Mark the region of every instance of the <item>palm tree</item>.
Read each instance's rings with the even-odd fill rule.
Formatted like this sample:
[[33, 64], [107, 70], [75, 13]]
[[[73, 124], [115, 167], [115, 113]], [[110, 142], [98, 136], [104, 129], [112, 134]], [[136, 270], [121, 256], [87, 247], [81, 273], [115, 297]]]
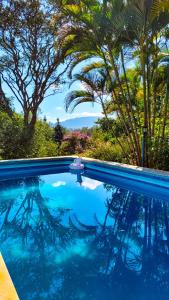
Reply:
[[109, 96], [109, 94], [107, 88], [107, 77], [108, 77], [105, 70], [100, 70], [96, 72], [87, 72], [89, 73], [84, 72], [75, 75], [73, 80], [72, 83], [76, 81], [80, 81], [83, 87], [83, 89], [75, 90], [71, 91], [67, 96], [65, 101], [66, 107], [67, 112], [72, 105], [71, 111], [73, 111], [76, 107], [77, 106], [82, 103], [88, 102], [93, 104], [96, 103], [100, 104], [104, 115], [107, 120], [108, 120], [108, 115], [106, 109], [106, 102]]
[[[100, 5], [102, 4], [98, 1], [94, 1], [91, 5], [87, 6], [81, 4], [71, 5], [67, 5], [63, 8], [63, 12], [72, 16], [73, 20], [72, 23], [67, 24], [67, 36], [64, 23], [63, 35], [61, 30], [61, 40], [66, 42], [73, 38], [74, 42], [74, 46], [68, 52], [69, 56], [71, 53], [72, 62], [70, 70], [70, 74], [72, 74], [72, 69], [81, 62], [90, 59], [88, 58], [98, 59], [105, 65], [106, 71], [112, 84], [112, 92], [111, 90], [112, 101], [118, 106], [119, 116], [124, 126], [124, 130], [131, 146], [131, 152], [136, 152], [136, 158], [137, 164], [139, 164], [141, 152], [140, 153], [139, 137], [137, 131], [136, 121], [134, 115], [134, 111], [130, 101], [127, 99], [131, 100], [130, 96], [126, 98], [126, 94], [130, 91], [128, 89], [124, 92], [122, 86], [122, 82], [120, 78], [120, 69], [118, 67], [120, 32], [118, 21], [119, 14], [123, 14], [120, 12], [125, 8], [123, 1], [113, 1], [113, 3], [109, 2], [109, 7]], [[119, 94], [113, 89], [114, 79], [117, 80], [119, 87]], [[114, 9], [110, 10], [110, 5], [113, 5]], [[121, 102], [125, 103], [122, 108]], [[113, 18], [115, 19], [113, 25], [112, 22]], [[112, 14], [108, 14], [109, 9]], [[128, 126], [129, 122], [131, 126]]]
[[[157, 65], [155, 62], [161, 50], [163, 37], [163, 31], [166, 27], [169, 19], [167, 0], [162, 6], [160, 1], [139, 1], [135, 0], [127, 1], [112, 0], [108, 1], [103, 1], [103, 5], [100, 1], [93, 1], [86, 5], [86, 1], [82, 1], [78, 4], [68, 4], [64, 6], [62, 10], [64, 15], [71, 15], [71, 20], [68, 25], [67, 18], [64, 24], [64, 33], [61, 39], [66, 40], [74, 39], [74, 46], [68, 51], [67, 55], [71, 55], [72, 61], [70, 71], [71, 76], [75, 66], [82, 62], [86, 62], [90, 58], [93, 62], [99, 61], [104, 64], [109, 80], [112, 84], [111, 95], [112, 102], [118, 107], [118, 116], [123, 124], [125, 133], [131, 148], [135, 156], [135, 160], [138, 165], [148, 165], [151, 160], [148, 154], [151, 149], [151, 143], [153, 135], [153, 128], [152, 124], [156, 118], [153, 114], [157, 96], [153, 89], [153, 81], [154, 75], [157, 71]], [[140, 117], [143, 121], [143, 146], [141, 146], [142, 134], [140, 131], [140, 121], [137, 117], [139, 114], [138, 107], [133, 105], [130, 85], [127, 72], [129, 61], [134, 58], [135, 63], [140, 64], [141, 86], [143, 93], [143, 113]], [[115, 80], [118, 88], [113, 88]], [[67, 24], [67, 30], [65, 30], [65, 24]], [[157, 32], [160, 32], [160, 38]]]
[[[123, 145], [119, 138], [117, 136], [110, 123], [110, 119], [108, 116], [108, 108], [111, 97], [110, 88], [110, 84], [109, 77], [106, 70], [103, 66], [103, 64], [96, 63], [94, 66], [94, 64], [88, 65], [84, 67], [82, 72], [78, 74], [75, 74], [73, 79], [72, 84], [77, 81], [80, 81], [83, 86], [83, 89], [75, 90], [71, 91], [67, 96], [65, 100], [65, 104], [67, 112], [71, 107], [71, 112], [79, 105], [83, 103], [90, 103], [92, 104], [97, 103], [101, 105], [103, 116], [104, 114], [107, 125], [106, 127], [113, 132], [114, 136], [116, 136], [117, 142], [120, 146], [122, 151], [127, 159], [127, 154]], [[93, 70], [95, 67], [97, 71], [93, 72]]]

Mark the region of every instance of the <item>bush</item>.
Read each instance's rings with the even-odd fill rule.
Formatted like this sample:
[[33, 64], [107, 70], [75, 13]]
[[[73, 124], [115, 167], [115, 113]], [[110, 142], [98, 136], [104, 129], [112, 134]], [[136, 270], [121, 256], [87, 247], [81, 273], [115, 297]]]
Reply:
[[0, 112], [0, 155], [2, 159], [7, 159], [20, 158], [20, 154], [22, 150], [21, 144], [20, 141], [23, 129], [23, 118], [18, 114], [14, 114], [11, 118], [7, 113], [3, 112]]
[[80, 153], [84, 151], [87, 147], [90, 139], [88, 135], [84, 133], [78, 132], [80, 131], [74, 131], [76, 132], [72, 132], [64, 136], [64, 138], [62, 144], [60, 148], [61, 155], [67, 155], [71, 154]]
[[169, 169], [169, 139], [164, 139], [159, 141], [155, 141], [152, 147], [150, 154], [151, 160], [150, 159], [151, 164], [150, 167], [154, 168], [168, 171]]
[[57, 145], [54, 140], [54, 130], [45, 122], [41, 121], [37, 121], [36, 127], [35, 128], [35, 132], [32, 144], [32, 151], [31, 156], [34, 157], [57, 156], [58, 154], [58, 149]]
[[10, 159], [30, 157], [37, 157], [54, 156], [58, 156], [58, 149], [57, 145], [54, 141], [54, 130], [45, 122], [41, 121], [37, 121], [34, 135], [33, 140], [31, 144], [31, 150], [29, 155], [23, 147], [22, 138], [23, 140], [23, 118], [20, 114], [15, 114], [10, 118], [6, 113], [2, 112], [0, 114], [0, 159]]
[[[123, 153], [121, 147], [117, 144], [112, 145], [110, 142], [105, 142], [98, 140], [94, 140], [96, 141], [92, 141], [90, 148], [90, 149], [84, 152], [83, 153], [84, 156], [98, 159], [108, 161], [121, 162], [126, 163], [126, 158], [125, 158]], [[127, 151], [127, 146], [123, 145], [126, 149]]]

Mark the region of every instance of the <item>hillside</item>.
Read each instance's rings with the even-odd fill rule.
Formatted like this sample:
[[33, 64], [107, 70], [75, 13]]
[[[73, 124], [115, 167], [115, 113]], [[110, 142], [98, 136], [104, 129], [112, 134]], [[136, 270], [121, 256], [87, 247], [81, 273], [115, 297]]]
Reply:
[[79, 117], [81, 118], [77, 118], [69, 119], [65, 121], [61, 122], [61, 125], [66, 128], [69, 129], [79, 129], [83, 127], [87, 127], [90, 128], [94, 126], [96, 121], [97, 121], [98, 117]]

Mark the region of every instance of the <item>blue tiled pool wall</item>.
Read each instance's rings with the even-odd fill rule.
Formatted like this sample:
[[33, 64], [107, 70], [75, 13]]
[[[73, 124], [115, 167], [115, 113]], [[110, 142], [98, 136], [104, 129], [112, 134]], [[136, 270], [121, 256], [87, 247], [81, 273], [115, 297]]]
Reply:
[[25, 168], [34, 167], [52, 166], [55, 165], [68, 165], [75, 159], [72, 157], [66, 157], [64, 158], [56, 158], [34, 159], [12, 160], [4, 161], [0, 162], [0, 171], [4, 169], [12, 169], [27, 167]]
[[0, 168], [0, 180], [5, 179], [17, 177], [21, 175], [27, 175], [25, 176], [33, 175], [55, 173], [65, 172], [68, 171], [68, 166], [72, 163], [73, 159], [74, 158], [66, 158], [62, 159], [50, 159], [26, 160], [18, 161], [18, 160], [10, 162], [10, 161], [5, 162], [1, 163]]
[[129, 178], [133, 180], [143, 181], [145, 182], [152, 183], [156, 181], [157, 184], [158, 180], [161, 184], [159, 185], [164, 184], [161, 182], [165, 182], [165, 186], [167, 183], [169, 188], [169, 175], [168, 177], [166, 176], [159, 175], [159, 173], [155, 173], [155, 171], [151, 172], [145, 171], [140, 171], [136, 169], [132, 169], [125, 167], [126, 168], [114, 165], [112, 167], [111, 165], [100, 162], [91, 162], [93, 163], [87, 162], [85, 165], [87, 169], [96, 170], [102, 172], [111, 174], [123, 177], [125, 177]]
[[126, 177], [118, 176], [115, 174], [106, 173], [95, 170], [90, 169], [86, 169], [84, 176], [94, 180], [103, 181], [107, 184], [114, 184], [118, 186], [120, 188], [129, 189], [134, 192], [139, 193], [141, 192], [142, 194], [147, 195], [154, 198], [166, 200], [168, 201], [169, 199], [169, 188], [165, 186], [156, 185], [156, 184], [153, 185], [149, 183], [137, 180], [134, 180]]
[[[75, 158], [73, 157], [66, 157], [62, 158], [54, 158], [22, 160], [5, 161], [0, 163], [0, 180], [5, 179], [12, 178], [16, 176], [24, 175], [28, 176], [31, 174], [35, 175], [40, 174], [56, 173], [65, 172], [69, 170], [69, 166]], [[105, 178], [106, 176], [109, 181], [112, 178], [114, 181], [118, 177], [118, 182], [122, 182], [124, 184], [125, 179], [132, 181], [138, 182], [138, 183], [142, 182], [145, 184], [166, 188], [169, 189], [169, 176], [162, 176], [154, 172], [142, 171], [125, 167], [121, 167], [117, 165], [110, 165], [103, 162], [88, 161], [87, 159], [84, 160], [85, 170], [90, 171], [97, 172], [98, 176], [103, 173]], [[105, 175], [108, 174], [108, 176]]]

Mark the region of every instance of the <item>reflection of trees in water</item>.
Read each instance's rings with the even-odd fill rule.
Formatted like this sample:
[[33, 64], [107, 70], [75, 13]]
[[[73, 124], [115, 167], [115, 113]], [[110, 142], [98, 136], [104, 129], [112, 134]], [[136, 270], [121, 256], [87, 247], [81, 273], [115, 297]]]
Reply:
[[[38, 176], [33, 178], [26, 178], [25, 180], [11, 181], [6, 182], [7, 186], [5, 186], [5, 182], [1, 182], [0, 188], [3, 195], [0, 208], [1, 219], [2, 221], [0, 235], [1, 248], [6, 260], [9, 265], [9, 269], [15, 281], [22, 283], [18, 288], [21, 294], [26, 294], [25, 292], [27, 289], [27, 299], [33, 299], [42, 291], [48, 290], [52, 283], [57, 285], [57, 279], [55, 283], [54, 276], [56, 272], [55, 268], [52, 269], [50, 259], [53, 259], [53, 251], [57, 255], [72, 239], [74, 235], [74, 229], [67, 228], [61, 224], [63, 216], [67, 213], [67, 209], [48, 209], [47, 200], [42, 197], [39, 187], [39, 180]], [[17, 198], [13, 199], [12, 194], [8, 193], [8, 188], [12, 188], [13, 186], [18, 193]], [[27, 192], [25, 194], [24, 192], [26, 188]], [[29, 282], [24, 278], [28, 278]], [[48, 276], [49, 273], [52, 277]], [[35, 291], [35, 295], [32, 292]]]
[[[4, 206], [2, 203], [2, 209], [1, 214], [4, 214], [4, 219], [1, 230], [8, 235], [8, 230], [11, 230], [22, 238], [23, 243], [26, 243], [27, 238], [31, 238], [35, 242], [37, 249], [42, 250], [47, 242], [57, 244], [57, 239], [60, 239], [64, 244], [64, 239], [67, 240], [69, 233], [65, 227], [61, 225], [62, 216], [66, 211], [66, 209], [48, 209], [47, 203], [47, 199], [43, 198], [40, 192], [39, 185], [39, 180], [38, 176], [33, 178], [29, 178], [22, 180], [17, 181], [18, 188], [24, 187], [28, 190], [25, 195], [24, 192], [21, 198], [19, 194], [18, 195], [19, 199], [8, 199], [8, 201], [4, 200]], [[9, 186], [9, 182], [7, 182], [8, 188]], [[3, 185], [3, 191], [4, 189], [4, 183]], [[10, 181], [11, 184], [14, 183]]]
[[[122, 189], [114, 188], [112, 195], [112, 199], [107, 199], [107, 210], [113, 221], [111, 228], [107, 227], [103, 225], [104, 232], [101, 238], [102, 243], [101, 254], [103, 253], [103, 260], [105, 257], [105, 260], [103, 272], [111, 275], [113, 287], [116, 281], [123, 283], [123, 290], [125, 287], [125, 282], [128, 282], [131, 277], [133, 282], [131, 286], [134, 289], [133, 283], [136, 282], [140, 288], [140, 300], [143, 290], [151, 297], [154, 299], [161, 299], [162, 295], [169, 292], [169, 255], [168, 257], [169, 251], [169, 231], [168, 222], [169, 206], [167, 202], [156, 200], [128, 191]], [[113, 241], [109, 243], [110, 240], [109, 235]], [[109, 250], [105, 249], [108, 244]], [[154, 294], [156, 289], [157, 294]]]
[[[106, 188], [112, 191], [112, 197], [105, 202], [107, 210], [102, 225], [95, 215], [93, 225], [89, 226], [81, 223], [78, 217], [70, 218], [68, 209], [52, 208], [48, 207], [48, 199], [43, 198], [40, 191], [38, 177], [34, 177], [16, 181], [0, 182], [0, 189], [2, 193], [13, 185], [20, 190], [23, 186], [23, 194], [13, 198], [12, 194], [7, 194], [7, 199], [4, 195], [0, 204], [1, 227], [0, 238], [3, 253], [15, 283], [19, 283], [18, 290], [22, 299], [56, 299], [56, 293], [58, 300], [69, 299], [101, 300], [109, 297], [113, 294], [116, 299], [124, 299], [122, 295], [126, 294], [130, 300], [141, 299], [144, 290], [151, 300], [152, 294], [156, 291], [154, 299], [158, 299], [158, 293], [161, 288], [161, 293], [169, 292], [169, 223], [168, 219], [169, 211], [169, 206], [167, 202], [156, 200], [119, 188], [105, 185]], [[66, 216], [70, 223], [66, 225], [63, 221]]]

